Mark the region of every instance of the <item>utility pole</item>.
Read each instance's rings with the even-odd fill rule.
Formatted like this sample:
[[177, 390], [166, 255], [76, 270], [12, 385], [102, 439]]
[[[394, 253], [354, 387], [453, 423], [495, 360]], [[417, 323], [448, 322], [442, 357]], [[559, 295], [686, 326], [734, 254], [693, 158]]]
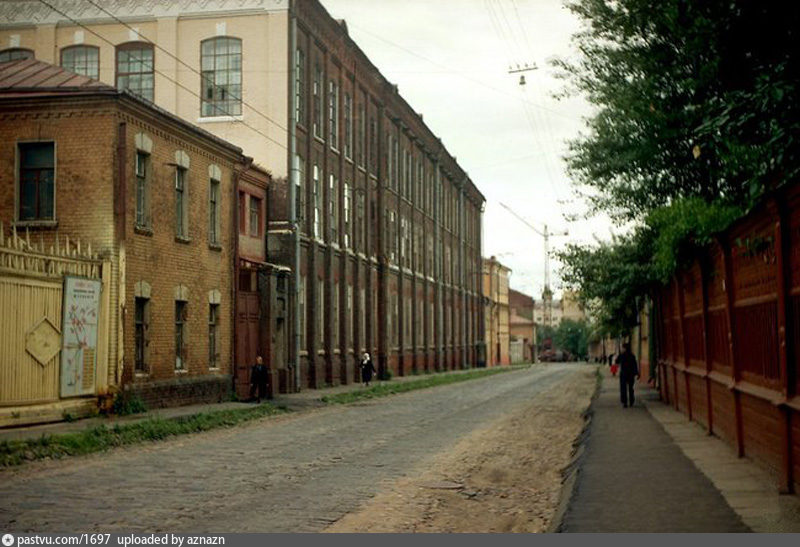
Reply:
[[524, 219], [508, 206], [502, 203], [499, 204], [510, 212], [517, 219], [530, 228], [544, 239], [544, 248], [545, 256], [544, 269], [545, 285], [543, 293], [544, 313], [544, 324], [547, 326], [552, 326], [552, 291], [550, 287], [550, 253], [549, 240], [551, 236], [567, 236], [569, 231], [557, 232], [550, 232], [547, 224], [544, 224], [543, 231], [534, 226]]

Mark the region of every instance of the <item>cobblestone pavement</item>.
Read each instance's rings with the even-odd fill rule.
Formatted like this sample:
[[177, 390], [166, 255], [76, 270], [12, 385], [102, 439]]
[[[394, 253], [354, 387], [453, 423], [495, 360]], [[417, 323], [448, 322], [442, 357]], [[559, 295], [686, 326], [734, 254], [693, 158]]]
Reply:
[[23, 532], [127, 531], [140, 532], [316, 532], [371, 498], [384, 483], [404, 476], [421, 462], [447, 450], [476, 428], [527, 402], [531, 397], [567, 378], [573, 365], [541, 365], [483, 379], [414, 392], [370, 402], [313, 410], [305, 413], [264, 420], [228, 430], [220, 430], [63, 461], [27, 465], [20, 469], [0, 471], [0, 530]]

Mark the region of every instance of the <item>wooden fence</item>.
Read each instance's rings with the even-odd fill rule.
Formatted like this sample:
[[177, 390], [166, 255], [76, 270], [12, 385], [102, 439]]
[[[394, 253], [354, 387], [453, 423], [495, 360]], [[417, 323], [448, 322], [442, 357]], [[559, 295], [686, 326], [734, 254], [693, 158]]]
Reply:
[[[0, 327], [0, 407], [11, 407], [59, 401], [60, 371], [59, 356], [62, 322], [63, 276], [68, 275], [98, 279], [102, 277], [103, 263], [92, 252], [91, 248], [53, 233], [50, 237], [54, 240], [48, 250], [43, 237], [33, 243], [28, 232], [22, 238], [13, 227], [9, 235], [0, 221]], [[106, 352], [106, 336], [98, 336], [99, 348]]]
[[764, 464], [777, 474], [782, 492], [796, 492], [800, 479], [800, 380], [798, 375], [800, 352], [800, 184], [773, 194], [758, 208], [732, 226], [663, 289], [656, 300], [656, 330], [662, 399], [735, 447], [740, 456], [747, 456]]

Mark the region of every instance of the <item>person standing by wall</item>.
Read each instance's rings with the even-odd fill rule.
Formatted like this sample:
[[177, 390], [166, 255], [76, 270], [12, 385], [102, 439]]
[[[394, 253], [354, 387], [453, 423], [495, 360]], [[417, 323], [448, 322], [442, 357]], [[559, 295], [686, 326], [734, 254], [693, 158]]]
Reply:
[[[250, 396], [251, 400], [256, 398], [257, 403], [260, 403], [262, 398], [266, 398], [267, 394], [268, 372], [266, 367], [263, 363], [262, 357], [260, 355], [256, 357], [256, 363], [251, 370], [251, 377], [250, 381], [251, 385], [250, 392]], [[255, 396], [257, 390], [257, 399]]]
[[376, 370], [372, 361], [369, 354], [365, 352], [362, 357], [360, 364], [361, 375], [362, 381], [366, 387], [368, 387], [374, 373], [376, 373]]
[[616, 362], [620, 368], [620, 389], [621, 401], [624, 407], [633, 406], [634, 402], [634, 381], [640, 377], [636, 357], [632, 352], [629, 342], [623, 345], [623, 352], [618, 355]]

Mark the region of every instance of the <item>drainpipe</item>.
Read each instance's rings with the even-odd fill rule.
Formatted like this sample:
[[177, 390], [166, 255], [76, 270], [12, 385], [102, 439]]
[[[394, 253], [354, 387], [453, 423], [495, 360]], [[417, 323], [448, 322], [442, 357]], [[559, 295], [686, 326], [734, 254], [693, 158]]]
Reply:
[[300, 391], [300, 376], [299, 358], [300, 348], [300, 318], [297, 307], [299, 302], [300, 278], [300, 246], [296, 204], [297, 200], [296, 192], [299, 179], [299, 167], [297, 158], [296, 129], [297, 98], [296, 79], [297, 31], [296, 0], [291, 0], [289, 6], [289, 75], [290, 100], [289, 117], [289, 191], [289, 218], [293, 251], [292, 256], [292, 288], [291, 303], [293, 331], [292, 344], [288, 365], [294, 372], [295, 391]]

